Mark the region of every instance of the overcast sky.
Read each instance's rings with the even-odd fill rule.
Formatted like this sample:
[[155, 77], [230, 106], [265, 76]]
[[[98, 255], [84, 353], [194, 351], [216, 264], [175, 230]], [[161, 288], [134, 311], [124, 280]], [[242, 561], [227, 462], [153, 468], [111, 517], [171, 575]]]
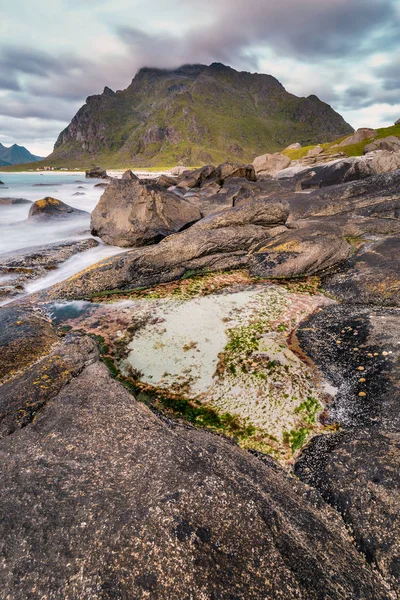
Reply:
[[391, 124], [400, 117], [400, 0], [168, 0], [25, 0], [12, 0], [1, 7], [0, 32], [0, 142], [6, 145], [17, 142], [40, 156], [50, 153], [58, 134], [69, 122], [87, 96], [102, 92], [105, 85], [115, 89], [125, 89], [141, 66], [176, 67], [186, 63], [210, 63], [217, 60], [240, 70], [268, 73], [277, 77], [290, 92], [303, 96], [315, 94], [330, 104], [355, 127], [366, 126], [380, 127]]

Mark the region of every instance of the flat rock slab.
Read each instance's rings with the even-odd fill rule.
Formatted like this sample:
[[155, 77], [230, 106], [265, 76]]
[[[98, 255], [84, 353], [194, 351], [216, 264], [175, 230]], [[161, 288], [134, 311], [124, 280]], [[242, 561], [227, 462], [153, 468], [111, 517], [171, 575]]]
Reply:
[[324, 283], [324, 287], [345, 303], [358, 305], [369, 304], [381, 306], [400, 306], [400, 235], [387, 237], [378, 241], [367, 244], [353, 257], [343, 265], [339, 271], [327, 277]]
[[400, 585], [400, 434], [363, 430], [357, 432], [353, 431], [315, 438], [298, 461], [295, 468], [296, 475], [319, 491], [327, 502], [342, 514], [344, 521], [354, 537], [358, 548], [366, 558], [390, 583], [393, 590], [398, 590]]
[[160, 420], [110, 377], [105, 366], [95, 362], [90, 364], [46, 405], [32, 424], [0, 441], [0, 471], [4, 492], [0, 499], [0, 545], [7, 558], [0, 564], [0, 583], [3, 596], [15, 600], [51, 598], [57, 599], [152, 598], [248, 598], [316, 600], [323, 597], [335, 599], [356, 598], [387, 600], [393, 597], [377, 574], [373, 573], [353, 544], [340, 518], [309, 488], [290, 478], [268, 459], [263, 461], [208, 433]]
[[287, 231], [275, 239], [270, 240], [255, 249], [249, 259], [250, 274], [262, 277], [293, 277], [301, 275], [311, 275], [317, 273], [342, 261], [352, 253], [351, 247], [344, 239], [339, 229], [333, 226], [319, 222], [307, 221], [299, 229]]
[[57, 339], [54, 329], [49, 321], [41, 311], [27, 306], [10, 306], [0, 308], [0, 380], [10, 376], [20, 369], [29, 365], [47, 352]]

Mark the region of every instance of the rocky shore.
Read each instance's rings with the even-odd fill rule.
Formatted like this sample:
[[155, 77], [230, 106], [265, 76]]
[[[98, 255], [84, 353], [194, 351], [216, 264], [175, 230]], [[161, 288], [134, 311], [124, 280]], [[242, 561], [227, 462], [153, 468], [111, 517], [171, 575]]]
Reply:
[[[0, 308], [0, 469], [2, 482], [0, 536], [0, 597], [8, 600], [37, 599], [261, 599], [400, 599], [400, 526], [399, 318], [400, 170], [368, 170], [359, 164], [319, 163], [313, 168], [263, 156], [252, 165], [221, 164], [140, 181], [131, 171], [119, 179], [110, 179], [91, 217], [91, 232], [107, 243], [120, 246], [122, 251], [49, 288]], [[15, 270], [14, 289], [97, 241], [92, 239], [11, 254], [0, 264], [1, 274]], [[33, 219], [74, 219], [74, 214], [51, 198], [30, 208]]]

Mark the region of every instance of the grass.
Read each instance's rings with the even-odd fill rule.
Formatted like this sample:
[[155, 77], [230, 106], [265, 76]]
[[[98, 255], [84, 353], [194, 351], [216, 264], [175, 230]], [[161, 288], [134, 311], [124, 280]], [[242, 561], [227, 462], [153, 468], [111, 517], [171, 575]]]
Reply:
[[[390, 136], [400, 137], [400, 125], [394, 125], [389, 127], [377, 129], [377, 135], [374, 137], [352, 145], [338, 147], [334, 147], [344, 140], [347, 136], [339, 138], [331, 142], [318, 144], [328, 153], [344, 152], [348, 157], [363, 155], [366, 144], [367, 145], [374, 141]], [[309, 145], [296, 150], [284, 150], [281, 152], [293, 160], [299, 160], [305, 157], [310, 150], [316, 146]]]

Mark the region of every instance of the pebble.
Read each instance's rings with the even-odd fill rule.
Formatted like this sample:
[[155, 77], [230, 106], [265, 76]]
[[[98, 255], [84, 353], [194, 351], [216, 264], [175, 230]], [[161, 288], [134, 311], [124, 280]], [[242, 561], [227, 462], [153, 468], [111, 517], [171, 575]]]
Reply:
[[365, 392], [361, 392], [357, 395], [359, 395], [359, 397], [365, 397], [366, 395], [366, 393]]
[[356, 368], [360, 371], [364, 371], [366, 369], [362, 366], [360, 366]]

